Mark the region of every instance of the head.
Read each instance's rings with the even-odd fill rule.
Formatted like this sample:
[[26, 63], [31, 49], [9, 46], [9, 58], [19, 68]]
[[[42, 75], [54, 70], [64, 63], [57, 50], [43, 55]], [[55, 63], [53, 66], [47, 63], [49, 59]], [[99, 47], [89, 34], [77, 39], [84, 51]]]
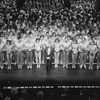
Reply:
[[6, 44], [7, 42], [7, 45], [9, 45], [11, 44], [11, 41], [7, 40]]
[[67, 38], [68, 41], [72, 39], [71, 38], [69, 35]]
[[36, 42], [39, 43], [40, 41], [39, 37], [38, 39], [37, 37]]
[[59, 39], [58, 38], [54, 40], [56, 41], [54, 42], [59, 43]]
[[44, 35], [41, 35], [40, 38], [42, 41], [44, 39]]
[[48, 47], [51, 47], [51, 42], [49, 42], [48, 45]]
[[77, 40], [75, 39], [73, 39], [73, 43], [76, 44], [77, 44]]

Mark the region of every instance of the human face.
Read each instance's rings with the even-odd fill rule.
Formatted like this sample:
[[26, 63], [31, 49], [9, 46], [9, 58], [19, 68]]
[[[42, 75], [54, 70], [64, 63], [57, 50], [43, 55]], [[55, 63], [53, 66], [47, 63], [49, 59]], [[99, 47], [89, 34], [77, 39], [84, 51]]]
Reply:
[[48, 46], [49, 47], [51, 47], [51, 43], [49, 41]]
[[39, 43], [39, 40], [37, 38], [36, 42]]
[[45, 38], [42, 36], [41, 39], [42, 40]]

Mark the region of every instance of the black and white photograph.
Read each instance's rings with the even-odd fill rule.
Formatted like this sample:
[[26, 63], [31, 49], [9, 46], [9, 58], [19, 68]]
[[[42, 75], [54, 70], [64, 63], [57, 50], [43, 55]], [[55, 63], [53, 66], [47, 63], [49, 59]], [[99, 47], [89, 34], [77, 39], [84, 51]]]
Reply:
[[0, 0], [0, 100], [100, 100], [100, 0]]

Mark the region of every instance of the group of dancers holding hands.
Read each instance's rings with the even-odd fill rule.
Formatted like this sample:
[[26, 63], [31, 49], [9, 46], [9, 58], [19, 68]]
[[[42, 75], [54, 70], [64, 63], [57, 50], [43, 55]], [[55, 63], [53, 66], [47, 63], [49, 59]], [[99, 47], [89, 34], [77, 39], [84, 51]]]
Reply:
[[13, 35], [13, 32], [10, 32], [10, 35], [1, 36], [0, 41], [0, 68], [3, 69], [5, 64], [8, 66], [7, 69], [11, 69], [12, 67], [11, 68], [12, 63], [13, 63], [18, 66], [18, 69], [22, 69], [23, 67], [21, 66], [26, 65], [27, 65], [27, 69], [32, 69], [34, 64], [36, 64], [37, 68], [41, 68], [42, 67], [41, 64], [45, 64], [48, 57], [46, 57], [46, 52], [48, 55], [50, 52], [49, 48], [47, 52], [46, 51], [46, 49], [47, 47], [52, 48], [53, 52], [52, 55], [53, 61], [50, 63], [54, 64], [54, 68], [58, 68], [60, 64], [63, 68], [67, 68], [71, 67], [68, 65], [72, 65], [71, 68], [76, 68], [77, 63], [78, 64], [80, 69], [84, 69], [82, 68], [93, 70], [94, 61], [96, 58], [96, 64], [95, 68], [98, 69], [100, 68], [100, 35], [92, 37], [90, 35], [86, 34], [79, 34], [73, 37], [72, 38], [71, 33], [68, 35], [56, 35], [54, 32], [51, 36], [47, 33], [46, 35], [34, 36], [30, 31], [30, 34], [28, 35], [24, 34], [20, 34], [20, 38], [15, 35]]

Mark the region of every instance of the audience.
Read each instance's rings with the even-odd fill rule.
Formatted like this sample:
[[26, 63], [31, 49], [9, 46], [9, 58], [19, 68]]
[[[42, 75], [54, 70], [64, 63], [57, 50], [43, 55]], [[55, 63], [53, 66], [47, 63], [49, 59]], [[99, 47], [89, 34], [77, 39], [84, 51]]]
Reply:
[[[99, 94], [100, 90], [98, 89], [26, 89], [28, 90], [24, 89], [26, 91], [28, 92], [26, 93], [21, 93], [22, 90], [23, 92], [23, 89], [19, 89], [18, 88], [18, 92], [17, 94], [13, 94], [9, 91], [11, 90], [3, 90], [2, 93], [2, 99], [0, 96], [0, 100], [56, 100], [54, 99], [61, 100], [73, 100], [73, 98], [78, 100], [82, 99], [80, 100], [99, 100], [100, 98]], [[9, 94], [11, 95], [6, 95]]]

